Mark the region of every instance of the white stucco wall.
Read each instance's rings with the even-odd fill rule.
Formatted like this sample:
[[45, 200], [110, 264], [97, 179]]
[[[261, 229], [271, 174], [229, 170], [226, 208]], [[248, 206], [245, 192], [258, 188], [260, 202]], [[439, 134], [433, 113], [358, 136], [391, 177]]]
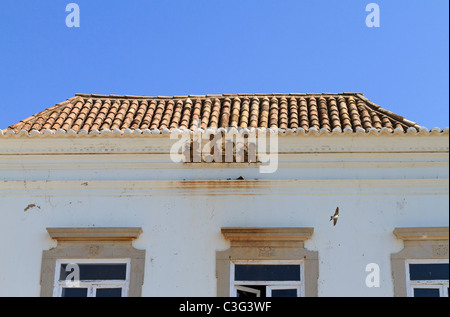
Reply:
[[[46, 227], [142, 227], [143, 233], [134, 243], [135, 248], [147, 250], [143, 296], [216, 296], [216, 252], [230, 247], [219, 231], [223, 227], [314, 227], [314, 233], [304, 246], [319, 253], [319, 296], [393, 296], [390, 255], [402, 250], [402, 244], [392, 233], [395, 227], [420, 227], [449, 226], [448, 168], [448, 135], [426, 140], [422, 138], [407, 140], [410, 147], [417, 148], [422, 143], [436, 146], [429, 151], [383, 152], [378, 151], [318, 153], [312, 151], [280, 155], [280, 166], [275, 174], [260, 174], [257, 167], [225, 164], [217, 168], [205, 164], [178, 166], [171, 165], [156, 154], [136, 153], [46, 155], [33, 150], [30, 156], [16, 150], [29, 146], [28, 139], [17, 139], [14, 144], [0, 141], [0, 206], [0, 296], [39, 296], [42, 252], [56, 246], [46, 232]], [[365, 283], [367, 263], [377, 263], [380, 268], [380, 288], [368, 288]], [[334, 228], [328, 219], [338, 205], [342, 214]], [[394, 147], [406, 146], [403, 140], [386, 139], [381, 142]], [[335, 145], [341, 140], [327, 140]], [[245, 180], [234, 180], [241, 175]]]

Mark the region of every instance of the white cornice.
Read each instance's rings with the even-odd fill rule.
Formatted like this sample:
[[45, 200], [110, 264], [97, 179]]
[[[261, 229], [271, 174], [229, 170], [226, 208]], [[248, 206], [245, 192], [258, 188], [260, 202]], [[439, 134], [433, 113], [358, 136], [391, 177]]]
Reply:
[[[0, 130], [0, 137], [28, 137], [32, 138], [69, 137], [78, 137], [82, 138], [97, 137], [134, 137], [162, 135], [168, 135], [176, 133], [183, 133], [194, 134], [192, 133], [213, 134], [219, 132], [228, 132], [223, 128], [215, 129], [209, 128], [205, 130], [199, 128], [194, 131], [186, 129], [186, 130], [175, 129], [171, 130], [167, 129], [161, 130], [156, 129], [152, 130], [147, 129], [143, 130], [138, 129], [134, 130], [128, 129], [122, 130], [118, 129], [110, 130], [109, 129], [88, 131], [83, 129], [79, 131], [70, 130], [66, 131], [62, 129], [55, 131], [48, 129], [42, 131], [34, 130], [30, 132], [23, 130], [18, 131], [17, 133], [12, 130], [4, 131]], [[324, 128], [319, 130], [315, 128], [310, 128], [308, 132], [302, 128], [281, 130], [280, 128], [274, 129], [264, 129], [260, 128], [248, 129], [237, 129], [233, 128], [228, 131], [246, 134], [252, 133], [265, 134], [291, 135], [306, 136], [392, 136], [397, 136], [406, 135], [410, 136], [421, 135], [449, 135], [449, 127], [442, 129], [437, 127], [430, 129], [423, 127], [419, 129], [410, 126], [405, 133], [404, 129], [397, 128], [392, 131], [386, 127], [379, 130], [372, 128], [366, 130], [361, 128], [354, 131], [350, 128], [342, 130], [337, 128], [330, 131]]]
[[[449, 136], [448, 129], [442, 132], [436, 130], [427, 132], [423, 130], [418, 132], [398, 133], [391, 133], [385, 134], [381, 133], [328, 133], [322, 132], [315, 134], [311, 132], [309, 134], [293, 133], [288, 132], [278, 137], [278, 153], [359, 153], [364, 152], [368, 153], [405, 152], [449, 152]], [[0, 155], [59, 154], [109, 154], [140, 153], [169, 154], [172, 145], [179, 139], [171, 138], [169, 134], [139, 134], [133, 133], [127, 134], [111, 133], [95, 135], [90, 134], [84, 137], [79, 134], [66, 134], [62, 135], [54, 134], [32, 136], [32, 135], [8, 133], [0, 138]]]

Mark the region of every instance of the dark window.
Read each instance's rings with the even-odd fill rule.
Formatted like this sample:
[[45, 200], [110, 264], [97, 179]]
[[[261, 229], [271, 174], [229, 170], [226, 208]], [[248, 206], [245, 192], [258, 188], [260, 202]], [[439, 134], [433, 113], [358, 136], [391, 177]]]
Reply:
[[96, 297], [121, 297], [122, 295], [122, 289], [120, 288], [100, 288], [96, 290]]
[[296, 297], [297, 295], [297, 289], [273, 289], [272, 292], [272, 297]]
[[238, 281], [300, 281], [300, 265], [235, 265], [235, 280]]
[[440, 293], [439, 289], [427, 288], [415, 288], [414, 291], [414, 297], [440, 297]]
[[[83, 281], [92, 280], [126, 280], [126, 264], [78, 264], [80, 276], [79, 279]], [[61, 264], [60, 280], [66, 280], [66, 279], [70, 273], [74, 272], [74, 269], [69, 267], [69, 271], [65, 271], [68, 264]]]
[[63, 288], [62, 291], [62, 297], [87, 297], [88, 288]]
[[432, 264], [409, 264], [410, 272], [410, 280], [449, 280], [449, 263], [434, 263]]

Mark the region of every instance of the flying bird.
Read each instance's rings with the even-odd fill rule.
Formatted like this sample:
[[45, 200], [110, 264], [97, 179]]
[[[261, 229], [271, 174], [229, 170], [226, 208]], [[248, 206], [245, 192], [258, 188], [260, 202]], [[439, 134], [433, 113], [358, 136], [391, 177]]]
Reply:
[[337, 207], [335, 212], [333, 216], [330, 217], [330, 221], [334, 220], [333, 221], [333, 225], [335, 226], [337, 222], [339, 215], [339, 207]]

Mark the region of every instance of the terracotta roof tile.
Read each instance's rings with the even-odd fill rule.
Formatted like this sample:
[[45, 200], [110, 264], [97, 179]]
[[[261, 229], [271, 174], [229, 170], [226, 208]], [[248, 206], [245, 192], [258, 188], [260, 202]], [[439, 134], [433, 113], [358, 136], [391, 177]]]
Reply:
[[248, 128], [249, 119], [250, 111], [250, 100], [248, 97], [244, 97], [243, 101], [242, 99], [240, 124], [239, 127], [242, 128]]
[[173, 96], [146, 97], [113, 95], [87, 95], [79, 94], [7, 128], [4, 132], [11, 130], [16, 133], [22, 130], [29, 132], [35, 130], [42, 132], [48, 129], [55, 132], [61, 129], [67, 131], [72, 129], [76, 132], [98, 130], [145, 130], [202, 129], [227, 127], [242, 128], [266, 128], [286, 130], [302, 128], [306, 133], [311, 129], [333, 131], [342, 131], [350, 129], [355, 133], [359, 128], [368, 131], [372, 129], [380, 130], [386, 128], [390, 131], [400, 129], [406, 132], [409, 127], [420, 128], [417, 124], [378, 106], [359, 93], [342, 93], [338, 94], [325, 93], [321, 94], [244, 94]]
[[259, 127], [258, 120], [259, 122], [259, 109], [260, 99], [256, 97], [253, 97], [251, 101], [250, 110], [249, 123], [250, 121], [250, 127], [255, 128]]
[[240, 113], [241, 107], [241, 101], [237, 96], [233, 99], [232, 104], [230, 127], [237, 128], [239, 124]]
[[312, 127], [318, 130], [320, 129], [319, 116], [319, 115], [316, 98], [312, 97], [309, 97], [308, 100], [309, 124], [310, 128]]
[[299, 125], [298, 112], [298, 106], [297, 99], [293, 97], [290, 97], [289, 102], [289, 126], [293, 128], [291, 129], [297, 129]]

